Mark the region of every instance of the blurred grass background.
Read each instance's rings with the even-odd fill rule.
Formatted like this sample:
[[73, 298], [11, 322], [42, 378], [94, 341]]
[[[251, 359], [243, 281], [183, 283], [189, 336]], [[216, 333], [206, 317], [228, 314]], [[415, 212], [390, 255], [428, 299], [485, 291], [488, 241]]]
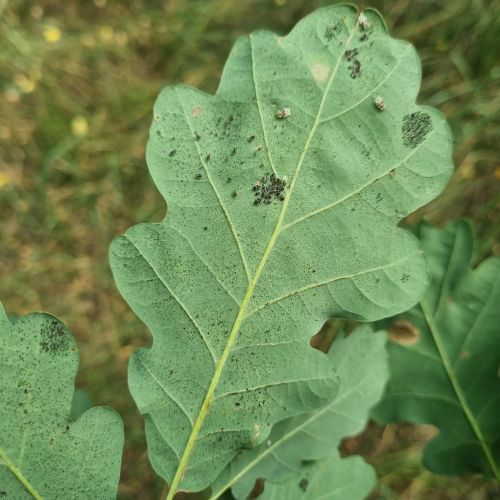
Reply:
[[[262, 27], [285, 33], [304, 15], [331, 2], [318, 0], [127, 0], [47, 0], [37, 1], [0, 0], [0, 297], [9, 313], [48, 310], [66, 322], [78, 340], [82, 358], [77, 384], [89, 392], [95, 404], [114, 406], [124, 417], [127, 436], [119, 498], [124, 499], [155, 499], [163, 486], [148, 465], [142, 424], [126, 386], [127, 359], [133, 349], [150, 341], [144, 326], [136, 319], [115, 290], [107, 260], [107, 247], [113, 236], [140, 221], [162, 220], [166, 207], [147, 174], [144, 155], [154, 99], [163, 86], [181, 81], [212, 93], [216, 88], [224, 62], [236, 37]], [[500, 253], [500, 165], [498, 156], [500, 135], [500, 2], [481, 0], [374, 0], [366, 4], [380, 9], [394, 35], [409, 40], [417, 47], [423, 63], [421, 103], [438, 107], [447, 117], [453, 131], [456, 172], [445, 194], [410, 218], [414, 221], [423, 216], [438, 224], [464, 215], [475, 223], [479, 257]], [[420, 428], [395, 426], [370, 432], [377, 443], [364, 449], [377, 467], [382, 480], [378, 498], [423, 498], [454, 499], [495, 498], [475, 478], [459, 479], [434, 477], [419, 466], [419, 448], [425, 437]]]

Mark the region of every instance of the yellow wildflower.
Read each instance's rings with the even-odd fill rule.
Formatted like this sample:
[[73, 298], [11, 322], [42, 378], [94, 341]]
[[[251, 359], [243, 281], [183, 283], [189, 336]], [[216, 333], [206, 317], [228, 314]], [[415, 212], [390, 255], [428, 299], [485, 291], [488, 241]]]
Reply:
[[46, 26], [43, 31], [43, 36], [47, 43], [55, 43], [59, 42], [62, 36], [62, 34], [59, 28], [54, 26]]
[[85, 117], [81, 115], [76, 115], [78, 116], [74, 117], [71, 123], [71, 129], [73, 134], [77, 137], [83, 137], [87, 135], [89, 130], [89, 126], [88, 122]]

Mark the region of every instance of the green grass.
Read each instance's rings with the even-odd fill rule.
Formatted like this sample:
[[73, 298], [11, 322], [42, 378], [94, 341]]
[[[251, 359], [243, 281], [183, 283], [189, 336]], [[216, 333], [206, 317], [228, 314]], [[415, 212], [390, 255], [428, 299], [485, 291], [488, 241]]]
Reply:
[[[163, 486], [148, 465], [142, 423], [126, 386], [127, 359], [133, 349], [150, 341], [145, 327], [136, 319], [115, 290], [107, 260], [107, 249], [112, 237], [138, 221], [161, 220], [166, 208], [148, 176], [144, 154], [154, 99], [164, 85], [182, 81], [212, 93], [216, 88], [224, 62], [236, 37], [262, 27], [285, 33], [306, 13], [332, 2], [293, 0], [226, 0], [112, 1], [44, 0], [40, 3], [0, 0], [0, 296], [9, 313], [47, 310], [62, 318], [76, 335], [82, 356], [77, 385], [87, 390], [96, 404], [111, 405], [124, 416], [127, 436], [120, 493], [122, 499], [156, 499]], [[381, 9], [393, 34], [414, 43], [422, 59], [424, 76], [420, 103], [436, 106], [446, 115], [454, 132], [456, 173], [444, 195], [409, 219], [411, 223], [424, 216], [438, 224], [464, 215], [475, 222], [480, 257], [500, 252], [500, 171], [498, 139], [500, 135], [500, 2], [473, 0], [381, 0], [367, 3]], [[374, 459], [382, 478], [381, 498], [412, 494], [412, 487], [423, 498], [471, 498], [470, 489], [477, 481], [429, 477], [420, 467], [413, 448], [401, 444], [401, 436], [395, 436], [391, 447], [400, 444], [398, 450]]]

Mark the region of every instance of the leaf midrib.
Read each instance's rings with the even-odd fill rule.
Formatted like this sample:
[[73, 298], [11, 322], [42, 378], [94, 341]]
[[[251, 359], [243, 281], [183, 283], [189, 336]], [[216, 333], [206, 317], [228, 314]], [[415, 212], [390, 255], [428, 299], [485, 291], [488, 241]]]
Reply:
[[341, 62], [344, 51], [351, 41], [358, 26], [359, 12], [354, 27], [345, 42], [325, 88], [317, 113], [316, 117], [304, 146], [280, 212], [275, 228], [260, 260], [254, 275], [249, 284], [232, 328], [229, 335], [227, 343], [216, 367], [205, 397], [189, 437], [185, 448], [169, 489], [166, 500], [173, 500], [174, 496], [187, 468], [188, 462], [207, 413], [213, 401], [213, 397], [229, 354], [238, 334], [256, 286], [266, 264], [270, 254], [281, 232], [289, 202], [306, 155], [313, 137], [320, 122], [320, 118], [328, 95]]
[[467, 420], [480, 445], [487, 460], [489, 466], [495, 478], [500, 481], [500, 472], [490, 449], [482, 432], [481, 428], [468, 404], [466, 397], [459, 382], [443, 344], [439, 330], [430, 312], [422, 299], [419, 305], [430, 332], [439, 355], [442, 360], [443, 366], [452, 386], [458, 401]]

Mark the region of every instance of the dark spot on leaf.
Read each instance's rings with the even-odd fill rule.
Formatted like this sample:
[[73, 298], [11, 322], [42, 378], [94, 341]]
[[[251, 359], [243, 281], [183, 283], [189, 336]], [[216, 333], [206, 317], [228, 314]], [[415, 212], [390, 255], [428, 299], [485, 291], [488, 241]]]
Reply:
[[249, 135], [248, 142], [252, 142], [255, 138], [255, 135], [251, 135], [250, 137]]
[[327, 26], [325, 30], [324, 35], [325, 39], [329, 42], [330, 41], [341, 33], [342, 29], [342, 25], [339, 21], [337, 24], [331, 26]]
[[404, 145], [408, 147], [415, 148], [423, 142], [432, 128], [432, 124], [431, 117], [425, 112], [418, 111], [404, 116], [402, 124], [402, 137]]
[[354, 61], [358, 54], [358, 51], [355, 47], [354, 49], [346, 50], [343, 55], [344, 59], [349, 62]]
[[309, 482], [306, 478], [303, 478], [299, 483], [299, 487], [302, 491], [306, 492]]
[[202, 175], [199, 173], [198, 172], [195, 176], [196, 179], [198, 180], [202, 178]]
[[237, 196], [237, 192], [235, 191], [233, 191], [231, 195], [233, 197], [231, 198], [236, 198]]
[[170, 151], [169, 154], [170, 157], [173, 157], [176, 153], [177, 152], [176, 149], [174, 149]]
[[284, 191], [287, 183], [286, 178], [281, 179], [273, 173], [274, 174], [266, 174], [251, 187], [255, 194], [255, 199], [254, 204], [258, 205], [262, 203], [269, 204], [275, 199], [282, 201], [284, 200]]
[[41, 337], [40, 346], [43, 351], [53, 354], [56, 354], [64, 352], [69, 348], [69, 335], [64, 326], [58, 320], [51, 320], [48, 324], [44, 324], [41, 329]]
[[210, 153], [209, 155], [208, 153], [205, 158], [205, 161], [209, 161], [211, 157]]
[[361, 75], [361, 63], [358, 57], [358, 49], [354, 48], [355, 49], [350, 49], [345, 51], [343, 55], [344, 60], [351, 63], [348, 68], [350, 72], [350, 76], [354, 79], [358, 79]]
[[355, 60], [349, 67], [349, 69], [351, 72], [351, 78], [356, 79], [360, 77], [361, 75], [361, 64], [359, 60]]

